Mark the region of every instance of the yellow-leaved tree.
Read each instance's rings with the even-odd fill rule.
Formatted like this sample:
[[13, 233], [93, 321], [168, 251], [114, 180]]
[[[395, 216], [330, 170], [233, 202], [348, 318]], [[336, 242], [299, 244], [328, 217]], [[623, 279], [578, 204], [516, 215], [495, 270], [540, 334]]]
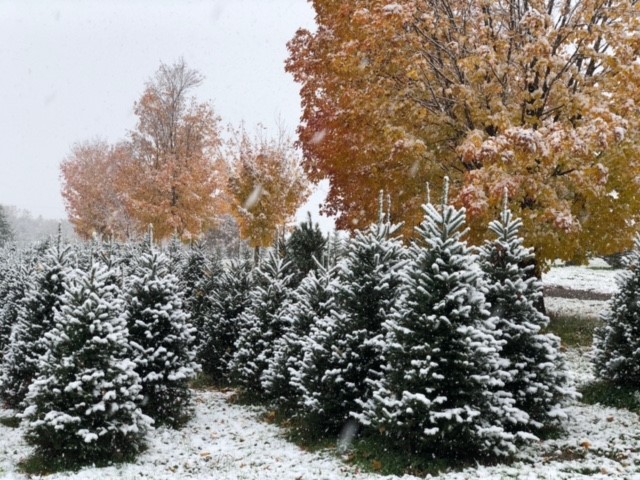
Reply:
[[308, 182], [300, 164], [300, 158], [291, 141], [281, 131], [277, 138], [267, 138], [262, 130], [252, 138], [243, 126], [232, 132], [227, 148], [226, 157], [228, 164], [228, 199], [231, 210], [239, 225], [241, 236], [254, 248], [257, 255], [260, 248], [273, 245], [279, 227], [284, 227], [305, 199], [308, 192]]
[[467, 208], [473, 239], [479, 241], [486, 233], [486, 222], [498, 214], [503, 190], [507, 188], [512, 211], [523, 219], [525, 241], [535, 248], [540, 262], [555, 258], [581, 261], [588, 255], [614, 253], [631, 245], [632, 226], [640, 220], [640, 195], [635, 194], [640, 181], [640, 2], [633, 0], [313, 0], [318, 31], [300, 30], [289, 44], [290, 55], [286, 68], [302, 86], [303, 117], [298, 131], [306, 169], [313, 181], [329, 177], [331, 184], [326, 210], [338, 215], [338, 226], [352, 228], [376, 218], [376, 192], [383, 188], [396, 198], [393, 215], [410, 229], [420, 221], [425, 182], [438, 187], [444, 175], [451, 176], [457, 201]]

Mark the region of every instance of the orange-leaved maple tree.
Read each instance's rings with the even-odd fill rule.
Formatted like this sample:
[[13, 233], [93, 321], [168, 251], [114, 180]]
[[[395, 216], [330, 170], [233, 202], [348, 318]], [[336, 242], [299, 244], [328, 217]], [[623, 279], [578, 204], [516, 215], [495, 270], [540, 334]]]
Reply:
[[122, 190], [123, 178], [122, 168], [130, 156], [128, 145], [123, 143], [113, 146], [101, 140], [93, 140], [74, 145], [71, 152], [62, 162], [60, 168], [63, 187], [62, 192], [67, 212], [76, 232], [81, 238], [89, 239], [95, 236], [123, 240], [131, 238], [137, 229], [135, 220], [129, 215], [121, 198], [127, 193]]
[[231, 211], [238, 223], [241, 236], [257, 251], [261, 247], [267, 247], [274, 243], [278, 228], [284, 227], [305, 199], [308, 192], [308, 182], [300, 164], [300, 158], [291, 141], [281, 131], [277, 138], [267, 138], [262, 132], [252, 137], [242, 127], [233, 132], [227, 146], [226, 156], [229, 173], [227, 191]]
[[225, 166], [219, 151], [221, 144], [218, 118], [209, 103], [198, 103], [189, 93], [202, 82], [202, 77], [181, 60], [172, 65], [162, 64], [154, 77], [147, 83], [146, 88], [134, 110], [138, 120], [137, 127], [130, 133], [131, 158], [127, 170], [127, 208], [142, 227], [153, 225], [155, 239], [160, 240], [175, 235], [182, 239], [196, 238], [213, 223], [221, 208], [221, 193], [226, 181]]
[[588, 255], [614, 253], [630, 245], [634, 226], [640, 219], [640, 114], [640, 2], [631, 0], [311, 0], [317, 15], [315, 32], [300, 30], [289, 44], [290, 56], [285, 67], [301, 85], [303, 115], [298, 134], [310, 180], [330, 178], [331, 188], [325, 209], [338, 215], [338, 226], [352, 228], [366, 224], [376, 217], [376, 192], [383, 188], [394, 196], [393, 215], [410, 229], [420, 221], [426, 181], [437, 188], [446, 174], [452, 178], [457, 202], [467, 207], [473, 240], [480, 241], [486, 233], [486, 222], [497, 214], [506, 187], [512, 211], [523, 218], [526, 243], [535, 247], [540, 262], [551, 259], [584, 260]]

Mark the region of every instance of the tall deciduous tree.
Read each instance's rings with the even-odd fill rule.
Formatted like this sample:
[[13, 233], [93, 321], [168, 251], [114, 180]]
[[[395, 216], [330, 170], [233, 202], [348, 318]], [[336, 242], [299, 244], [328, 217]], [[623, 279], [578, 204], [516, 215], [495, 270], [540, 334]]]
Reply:
[[281, 131], [277, 139], [269, 139], [262, 135], [257, 135], [253, 139], [242, 126], [232, 137], [229, 143], [227, 157], [229, 164], [229, 175], [228, 188], [231, 211], [238, 221], [241, 235], [254, 248], [266, 247], [273, 244], [277, 228], [285, 224], [295, 212], [305, 198], [308, 186], [306, 178], [300, 164], [299, 158], [292, 144]]
[[635, 0], [592, 1], [588, 0], [503, 0], [492, 2], [477, 0], [313, 0], [318, 28], [314, 33], [301, 29], [289, 44], [288, 70], [300, 84], [304, 111], [299, 134], [310, 179], [331, 178], [327, 209], [338, 216], [338, 227], [353, 227], [375, 217], [374, 192], [384, 186], [396, 199], [393, 217], [404, 220], [408, 228], [419, 222], [422, 187], [427, 179], [434, 185], [445, 174], [453, 177], [457, 201], [467, 208], [475, 242], [486, 234], [485, 223], [499, 211], [503, 189], [507, 187], [514, 214], [523, 219], [523, 235], [541, 260], [558, 257], [579, 260], [589, 253], [610, 253], [631, 245], [631, 235], [620, 234], [626, 221], [637, 220], [640, 198], [634, 195], [640, 172], [638, 156], [640, 85], [640, 4]]
[[175, 234], [186, 239], [198, 236], [214, 219], [216, 211], [216, 198], [224, 184], [224, 165], [219, 156], [220, 139], [219, 132], [219, 120], [210, 104], [197, 102], [194, 97], [189, 96], [193, 89], [200, 85], [203, 78], [198, 72], [189, 68], [182, 59], [172, 65], [162, 64], [156, 74], [148, 83], [134, 110], [139, 120], [135, 130], [131, 132], [132, 161], [127, 175], [128, 207], [141, 225], [153, 224], [156, 239], [161, 240]]
[[68, 215], [78, 235], [86, 239], [91, 238], [95, 235], [103, 237], [113, 237], [124, 240], [133, 235], [137, 229], [135, 219], [128, 213], [123, 201], [127, 193], [124, 184], [123, 168], [130, 160], [131, 151], [126, 143], [111, 145], [102, 140], [93, 140], [74, 145], [71, 152], [62, 162], [60, 168], [63, 185], [62, 193]]

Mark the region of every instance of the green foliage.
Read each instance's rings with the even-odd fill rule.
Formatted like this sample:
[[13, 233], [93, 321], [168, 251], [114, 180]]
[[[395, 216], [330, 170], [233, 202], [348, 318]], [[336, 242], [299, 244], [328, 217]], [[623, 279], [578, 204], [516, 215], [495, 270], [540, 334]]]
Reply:
[[0, 247], [13, 240], [14, 238], [14, 233], [9, 223], [6, 215], [2, 206], [0, 206]]
[[198, 350], [198, 358], [205, 373], [211, 376], [214, 383], [223, 385], [229, 382], [229, 362], [232, 358], [236, 350], [235, 343], [238, 338], [239, 325], [237, 319], [242, 314], [249, 304], [249, 293], [253, 286], [254, 278], [252, 262], [248, 260], [232, 260], [224, 267], [215, 280], [215, 287], [208, 295], [209, 310], [201, 328]]
[[180, 426], [190, 415], [189, 407], [191, 396], [188, 383], [196, 374], [200, 367], [195, 363], [194, 329], [188, 322], [188, 316], [184, 309], [178, 278], [169, 272], [169, 261], [165, 255], [152, 249], [141, 255], [128, 281], [126, 289], [126, 318], [137, 372], [141, 377], [143, 401], [142, 407], [143, 412], [155, 420], [157, 424], [166, 424], [172, 426]]
[[581, 388], [582, 402], [590, 405], [594, 405], [598, 404], [610, 407], [624, 409], [640, 413], [640, 395], [637, 385], [630, 386], [624, 385], [619, 385], [605, 381], [597, 381], [586, 385]]
[[130, 353], [127, 328], [122, 316], [122, 302], [118, 299], [119, 289], [109, 282], [110, 272], [105, 267], [94, 265], [87, 271], [71, 271], [65, 286], [66, 291], [60, 298], [60, 307], [55, 310], [55, 325], [44, 339], [46, 350], [39, 360], [38, 373], [27, 394], [23, 416], [27, 441], [36, 447], [38, 454], [64, 460], [60, 464], [88, 465], [98, 461], [116, 460], [136, 453], [143, 447], [145, 433], [152, 421], [137, 408], [141, 398], [140, 378], [134, 371], [134, 363], [129, 359]]
[[593, 343], [593, 338], [595, 330], [603, 325], [602, 320], [595, 318], [586, 318], [578, 315], [572, 316], [568, 316], [550, 315], [550, 321], [547, 327], [544, 331], [555, 334], [561, 338], [562, 344], [570, 348], [581, 347], [590, 347]]
[[595, 353], [594, 360], [596, 375], [603, 380], [620, 385], [640, 385], [640, 303], [637, 298], [640, 290], [640, 236], [636, 236], [634, 250], [627, 256], [627, 269], [620, 273], [618, 277], [619, 290], [615, 293], [609, 303], [608, 308], [602, 315], [604, 326], [596, 330], [594, 336], [594, 345]]
[[12, 331], [9, 345], [4, 356], [2, 374], [0, 378], [0, 396], [11, 408], [17, 408], [24, 399], [33, 378], [38, 374], [38, 358], [47, 351], [44, 342], [45, 335], [54, 325], [54, 311], [59, 305], [59, 298], [64, 292], [64, 280], [71, 261], [71, 247], [58, 245], [53, 247], [48, 247], [43, 256], [38, 258], [34, 267], [35, 273], [25, 287], [25, 295], [17, 308], [16, 323]]
[[300, 280], [306, 276], [309, 271], [317, 269], [318, 264], [322, 264], [327, 243], [327, 239], [320, 230], [317, 222], [314, 226], [309, 213], [307, 221], [300, 223], [293, 231], [287, 241], [286, 250], [287, 256], [299, 272]]

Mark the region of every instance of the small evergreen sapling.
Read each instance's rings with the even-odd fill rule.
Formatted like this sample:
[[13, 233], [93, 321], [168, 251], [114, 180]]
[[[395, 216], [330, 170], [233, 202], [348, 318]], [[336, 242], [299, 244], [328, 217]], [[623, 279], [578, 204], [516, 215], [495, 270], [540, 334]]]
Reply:
[[384, 326], [386, 334], [381, 353], [386, 361], [381, 379], [371, 382], [373, 393], [369, 401], [361, 402], [363, 412], [356, 416], [362, 423], [376, 427], [406, 449], [449, 458], [465, 455], [508, 455], [515, 451], [516, 436], [506, 431], [514, 425], [526, 423], [527, 416], [513, 406], [514, 401], [509, 393], [501, 391], [508, 374], [499, 355], [500, 343], [493, 337], [493, 328], [483, 290], [482, 276], [475, 257], [464, 240], [465, 211], [446, 204], [446, 184], [444, 200], [439, 211], [431, 202], [424, 206], [426, 218], [417, 229], [419, 237], [410, 250], [411, 259], [404, 277], [403, 291], [400, 302]]
[[114, 275], [104, 266], [93, 264], [87, 272], [73, 270], [66, 282], [66, 288], [55, 311], [55, 325], [45, 336], [46, 352], [39, 358], [39, 373], [31, 385], [25, 402], [27, 406], [23, 415], [27, 439], [44, 456], [70, 465], [89, 464], [101, 460], [121, 460], [139, 451], [143, 444], [145, 434], [152, 420], [143, 415], [137, 404], [141, 399], [140, 379], [134, 369], [136, 365], [131, 361], [126, 324], [122, 316], [122, 302], [118, 297], [118, 288], [109, 281]]
[[190, 316], [191, 322], [196, 330], [196, 343], [200, 344], [200, 338], [203, 328], [211, 309], [211, 299], [209, 295], [215, 288], [221, 268], [216, 259], [210, 258], [207, 254], [202, 243], [197, 242], [191, 246], [190, 250], [186, 253], [185, 257], [184, 267], [181, 274], [181, 281], [185, 307]]
[[17, 322], [23, 300], [26, 294], [27, 287], [30, 285], [29, 278], [32, 273], [32, 266], [27, 258], [22, 254], [17, 254], [14, 252], [10, 258], [6, 258], [6, 267], [2, 282], [0, 284], [0, 360], [10, 343], [11, 332]]
[[273, 349], [276, 340], [282, 336], [286, 328], [286, 320], [280, 316], [280, 310], [291, 295], [295, 278], [290, 263], [279, 257], [276, 252], [271, 251], [256, 271], [256, 283], [249, 296], [249, 304], [245, 311], [238, 317], [238, 338], [235, 345], [235, 353], [229, 365], [232, 378], [248, 392], [252, 394], [264, 393], [260, 380], [262, 374], [274, 353]]
[[330, 431], [338, 432], [350, 419], [350, 413], [360, 411], [359, 402], [366, 402], [371, 394], [370, 380], [378, 378], [381, 369], [382, 325], [390, 316], [398, 296], [402, 278], [401, 273], [405, 260], [405, 250], [397, 234], [400, 225], [393, 225], [381, 218], [379, 223], [362, 232], [358, 232], [346, 248], [343, 259], [337, 264], [336, 304], [328, 316], [319, 319], [305, 339], [303, 347], [303, 361], [294, 376], [296, 384], [301, 391], [301, 406], [310, 421], [320, 422]]
[[46, 349], [44, 341], [45, 334], [54, 326], [54, 309], [59, 306], [60, 297], [64, 292], [64, 281], [71, 264], [71, 248], [58, 243], [57, 246], [49, 247], [34, 267], [35, 272], [25, 289], [26, 293], [22, 301], [16, 307], [17, 315], [16, 322], [11, 332], [10, 341], [3, 360], [2, 373], [0, 377], [0, 395], [10, 408], [18, 408], [23, 400], [33, 379], [37, 375], [39, 357], [45, 353]]
[[143, 401], [141, 410], [160, 424], [178, 426], [188, 419], [191, 394], [188, 383], [199, 370], [199, 365], [195, 362], [194, 329], [188, 322], [188, 315], [184, 310], [177, 277], [169, 272], [167, 257], [153, 248], [141, 255], [131, 275], [128, 279], [126, 289], [126, 309], [125, 316], [130, 334], [130, 342], [132, 346], [136, 371], [141, 377]]
[[286, 248], [287, 258], [289, 258], [298, 272], [298, 283], [312, 270], [316, 270], [318, 266], [323, 264], [327, 239], [321, 231], [317, 223], [314, 225], [309, 213], [307, 220], [295, 227], [287, 241]]
[[[560, 340], [556, 335], [540, 333], [549, 323], [548, 317], [536, 309], [535, 304], [542, 296], [542, 284], [532, 275], [534, 254], [532, 249], [523, 247], [523, 239], [518, 235], [522, 224], [521, 219], [515, 219], [507, 206], [505, 193], [505, 204], [499, 219], [490, 223], [489, 228], [498, 238], [484, 243], [480, 250], [479, 260], [487, 282], [486, 300], [491, 304], [491, 312], [495, 319], [496, 337], [503, 342], [501, 357], [509, 362], [507, 368], [511, 376], [506, 381], [504, 389], [512, 394], [516, 402], [515, 406], [529, 415], [529, 429], [536, 430], [547, 427], [558, 426], [560, 421], [567, 417], [563, 407], [567, 401], [577, 396], [575, 390], [568, 385], [568, 371], [560, 347]], [[522, 428], [518, 424], [513, 427]]]
[[226, 266], [222, 268], [215, 281], [215, 286], [208, 295], [207, 301], [209, 305], [208, 312], [202, 326], [198, 351], [198, 358], [202, 365], [203, 371], [210, 376], [218, 383], [229, 383], [229, 363], [235, 352], [235, 344], [238, 339], [239, 324], [238, 319], [250, 303], [249, 294], [253, 285], [253, 262], [248, 260], [232, 260]]
[[318, 264], [315, 269], [311, 269], [278, 314], [285, 325], [283, 336], [276, 340], [273, 349], [273, 355], [270, 359], [267, 369], [263, 373], [261, 379], [263, 388], [268, 395], [276, 404], [292, 406], [298, 403], [298, 396], [301, 390], [300, 380], [299, 376], [303, 360], [303, 350], [305, 339], [312, 329], [320, 320], [329, 315], [335, 307], [335, 297], [337, 288], [335, 268], [326, 269]]
[[617, 281], [619, 289], [610, 300], [606, 311], [601, 315], [604, 325], [596, 330], [594, 337], [594, 359], [596, 375], [603, 380], [611, 382], [617, 385], [637, 387], [640, 383], [640, 303], [637, 296], [640, 291], [640, 236], [636, 236], [633, 249], [627, 256], [625, 260], [626, 268], [618, 274]]

